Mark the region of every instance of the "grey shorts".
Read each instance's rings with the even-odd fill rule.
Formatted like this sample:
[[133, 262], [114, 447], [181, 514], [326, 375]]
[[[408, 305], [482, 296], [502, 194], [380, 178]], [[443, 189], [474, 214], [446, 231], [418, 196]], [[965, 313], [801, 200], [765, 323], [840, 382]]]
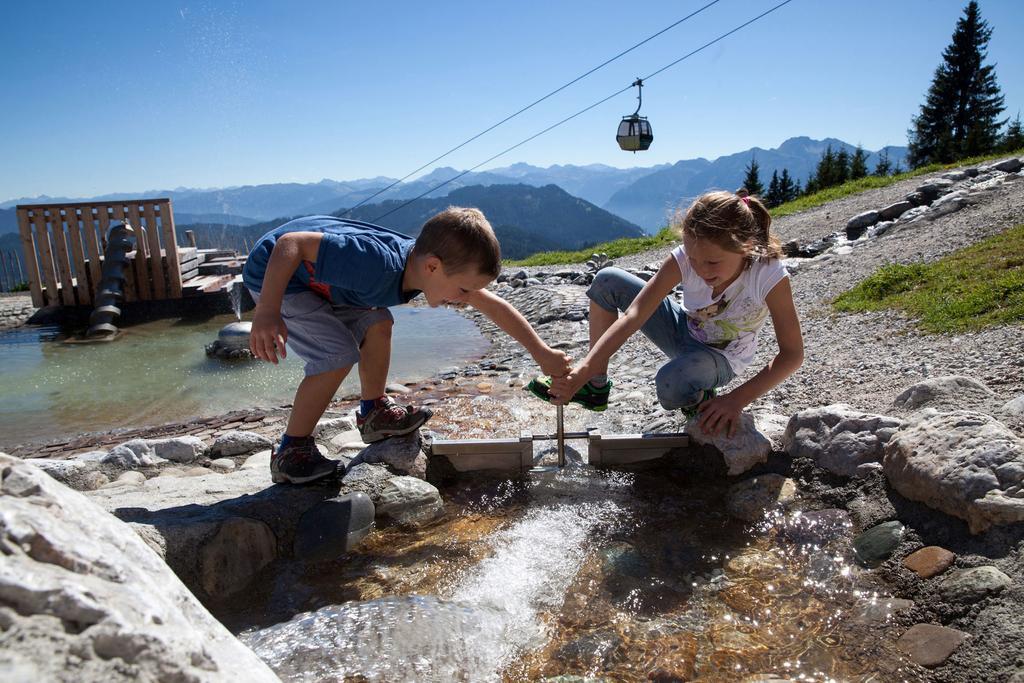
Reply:
[[[393, 317], [388, 308], [359, 308], [333, 304], [310, 291], [285, 295], [282, 302], [281, 314], [288, 331], [287, 347], [306, 362], [305, 371], [306, 377], [355, 365], [360, 360], [360, 348], [368, 328], [374, 324], [383, 321], [393, 321]], [[251, 291], [254, 301], [258, 302], [259, 294]]]

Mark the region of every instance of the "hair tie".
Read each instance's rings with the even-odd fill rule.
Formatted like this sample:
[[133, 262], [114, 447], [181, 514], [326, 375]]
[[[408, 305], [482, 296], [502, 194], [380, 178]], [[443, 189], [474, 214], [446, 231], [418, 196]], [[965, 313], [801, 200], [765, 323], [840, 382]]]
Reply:
[[739, 198], [742, 200], [745, 205], [749, 207], [750, 199], [749, 201], [749, 196], [743, 196]]

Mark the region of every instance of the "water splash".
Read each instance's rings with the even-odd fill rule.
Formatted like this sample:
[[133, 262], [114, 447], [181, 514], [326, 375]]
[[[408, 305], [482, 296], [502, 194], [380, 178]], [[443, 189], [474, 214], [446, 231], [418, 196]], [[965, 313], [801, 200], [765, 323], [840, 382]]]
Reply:
[[243, 285], [235, 281], [229, 289], [229, 296], [232, 307], [237, 320], [241, 322], [241, 309], [242, 291]]

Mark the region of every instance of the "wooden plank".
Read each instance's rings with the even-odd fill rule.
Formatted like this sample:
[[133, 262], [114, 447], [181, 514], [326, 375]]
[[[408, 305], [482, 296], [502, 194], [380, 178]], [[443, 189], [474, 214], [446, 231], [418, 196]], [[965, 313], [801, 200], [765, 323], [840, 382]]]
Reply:
[[87, 270], [85, 253], [83, 247], [82, 236], [77, 209], [73, 207], [66, 207], [64, 211], [65, 222], [67, 226], [67, 233], [70, 244], [72, 257], [71, 265], [72, 273], [75, 283], [75, 298], [78, 305], [88, 305], [92, 303], [92, 298]]
[[169, 200], [156, 202], [160, 215], [161, 230], [168, 263], [168, 281], [169, 289], [168, 293], [171, 298], [180, 298], [181, 294], [182, 280], [179, 255], [179, 248], [176, 241], [176, 232], [171, 201]]
[[55, 305], [59, 303], [59, 290], [57, 276], [53, 258], [49, 233], [44, 212], [40, 210], [32, 212], [32, 220], [42, 269], [46, 288], [44, 305]]
[[155, 300], [162, 300], [167, 298], [165, 276], [161, 255], [160, 234], [160, 229], [157, 224], [155, 211], [152, 203], [146, 202], [143, 206], [143, 215], [145, 220], [149, 255], [148, 263], [152, 274], [152, 287]]
[[[99, 202], [81, 202], [64, 204], [61, 206], [78, 208], [85, 207], [92, 207], [96, 208], [113, 206], [119, 204], [123, 205], [129, 203], [125, 200], [108, 200]], [[27, 204], [25, 205], [18, 205], [22, 208], [33, 210], [37, 208], [49, 209], [52, 205], [48, 204]], [[152, 198], [142, 200], [134, 200], [137, 201], [163, 202], [165, 201], [170, 202], [169, 198], [162, 197]]]
[[16, 211], [18, 224], [28, 277], [33, 306], [38, 308], [44, 306], [44, 302], [35, 245], [27, 209], [18, 207]]
[[75, 306], [74, 285], [68, 245], [60, 209], [59, 207], [51, 207], [47, 212], [50, 229], [51, 245], [61, 283], [60, 296], [63, 305]]
[[136, 290], [139, 300], [146, 301], [153, 299], [152, 281], [149, 263], [148, 242], [148, 231], [143, 224], [139, 210], [139, 205], [135, 200], [126, 204], [128, 221], [135, 231], [136, 243], [136, 255], [134, 265], [136, 276]]
[[[125, 279], [123, 293], [125, 302], [131, 302], [138, 301], [135, 267], [134, 262], [134, 251], [129, 251], [132, 256], [128, 256], [129, 260], [127, 266], [124, 270]], [[121, 222], [128, 223], [124, 210], [123, 204], [114, 204], [109, 207], [110, 217], [114, 222]], [[136, 243], [138, 242], [138, 232], [135, 230], [135, 226], [131, 226], [133, 229], [132, 235]], [[105, 215], [109, 209], [105, 208], [101, 210]]]
[[85, 238], [85, 244], [88, 255], [89, 281], [90, 294], [94, 299], [102, 274], [101, 252], [97, 237], [95, 220], [93, 207], [81, 207], [81, 215], [82, 231]]

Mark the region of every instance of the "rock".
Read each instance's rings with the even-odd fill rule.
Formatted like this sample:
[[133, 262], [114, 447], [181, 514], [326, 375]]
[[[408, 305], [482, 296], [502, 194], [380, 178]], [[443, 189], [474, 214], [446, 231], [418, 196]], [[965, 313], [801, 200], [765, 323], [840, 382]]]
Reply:
[[145, 475], [136, 471], [127, 471], [118, 476], [116, 481], [119, 482], [130, 485], [142, 485], [145, 483], [146, 479]]
[[270, 439], [253, 431], [234, 430], [225, 433], [216, 438], [210, 449], [210, 456], [233, 456], [246, 454], [273, 447]]
[[184, 436], [162, 439], [152, 439], [147, 441], [153, 450], [156, 457], [180, 463], [190, 463], [207, 451], [207, 447], [204, 441], [194, 436]]
[[0, 542], [6, 551], [0, 567], [0, 604], [5, 605], [3, 665], [6, 680], [198, 681], [215, 680], [278, 681], [270, 669], [211, 616], [159, 557], [125, 525], [87, 499], [22, 461], [0, 453]]
[[89, 481], [89, 486], [83, 486], [83, 480], [86, 474], [93, 471], [91, 463], [79, 460], [71, 459], [66, 460], [40, 458], [29, 461], [34, 465], [39, 468], [58, 481], [66, 485], [79, 490], [90, 490], [99, 487], [94, 484], [96, 480]]
[[878, 212], [880, 221], [891, 221], [896, 219], [915, 206], [912, 202], [904, 200], [885, 207]]
[[937, 625], [929, 624], [916, 624], [900, 637], [896, 644], [899, 649], [906, 653], [916, 663], [927, 668], [934, 668], [942, 665], [963, 641], [969, 637], [967, 633]]
[[934, 220], [939, 217], [959, 210], [966, 206], [969, 194], [965, 191], [958, 191], [946, 195], [932, 202], [928, 215], [929, 220]]
[[385, 389], [388, 394], [397, 395], [406, 395], [412, 393], [412, 389], [402, 384], [396, 383], [390, 383], [386, 385]]
[[782, 558], [772, 553], [750, 548], [741, 550], [741, 554], [729, 559], [725, 564], [730, 576], [736, 575], [759, 579], [772, 579], [784, 572], [786, 566]]
[[244, 517], [232, 517], [223, 521], [213, 536], [202, 545], [200, 559], [201, 583], [208, 595], [219, 598], [233, 595], [247, 588], [260, 570], [277, 557], [277, 539], [269, 527], [261, 521]]
[[890, 557], [898, 545], [905, 530], [903, 524], [898, 521], [889, 521], [875, 526], [861, 534], [854, 540], [853, 544], [855, 556], [858, 562], [867, 567], [875, 567]]
[[733, 476], [743, 473], [757, 464], [765, 462], [771, 450], [771, 441], [757, 430], [753, 416], [745, 411], [740, 417], [740, 423], [736, 430], [735, 436], [729, 437], [724, 432], [714, 435], [705, 433], [698, 424], [699, 415], [687, 421], [685, 431], [695, 443], [711, 445], [721, 452], [728, 467], [728, 474]]
[[952, 572], [941, 583], [938, 588], [940, 595], [947, 600], [968, 604], [972, 604], [985, 597], [1000, 592], [1012, 584], [1011, 578], [993, 566], [982, 566]]
[[312, 436], [317, 440], [328, 441], [338, 433], [350, 431], [356, 429], [355, 419], [347, 416], [345, 417], [322, 418], [317, 424], [313, 431]]
[[991, 169], [1008, 173], [1015, 173], [1024, 168], [1024, 162], [1018, 158], [1009, 158], [1011, 159], [1004, 160], [990, 166]]
[[791, 417], [782, 438], [782, 445], [792, 457], [807, 457], [813, 459], [818, 465], [835, 474], [848, 477], [862, 476], [871, 469], [871, 465], [882, 460], [885, 446], [901, 424], [900, 419], [857, 411], [844, 404], [834, 404], [802, 411]]
[[1008, 402], [1002, 406], [1002, 411], [1011, 416], [1024, 416], [1024, 393]]
[[352, 460], [353, 465], [364, 463], [377, 464], [384, 463], [401, 473], [425, 480], [427, 457], [422, 451], [422, 441], [419, 429], [407, 435], [389, 438], [369, 445]]
[[853, 623], [861, 625], [868, 625], [883, 624], [889, 621], [896, 613], [912, 609], [915, 605], [914, 601], [897, 598], [873, 598], [861, 604], [851, 613]]
[[235, 462], [229, 458], [220, 458], [209, 461], [210, 469], [221, 472], [230, 472], [236, 468]]
[[79, 481], [80, 490], [85, 491], [89, 491], [98, 489], [106, 485], [110, 482], [109, 478], [101, 472], [95, 470], [91, 470], [85, 472]]
[[726, 507], [731, 516], [750, 522], [759, 521], [766, 512], [785, 505], [793, 501], [796, 495], [796, 483], [792, 480], [777, 474], [764, 474], [735, 483], [728, 489]]
[[784, 415], [774, 413], [759, 411], [753, 412], [756, 429], [766, 436], [770, 440], [773, 445], [782, 445], [782, 440], [790, 418]]
[[956, 555], [950, 551], [938, 546], [927, 546], [916, 551], [903, 559], [903, 565], [908, 569], [915, 572], [922, 579], [930, 578], [943, 572], [955, 562]]
[[977, 534], [995, 525], [1011, 524], [1024, 520], [1024, 441], [995, 419], [983, 414], [967, 411], [939, 413], [926, 408], [899, 431], [886, 445], [883, 467], [890, 484], [903, 496], [967, 521], [971, 532]]
[[352, 463], [346, 470], [343, 480], [344, 485], [352, 490], [361, 491], [369, 495], [372, 501], [376, 504], [380, 502], [382, 494], [387, 484], [394, 476], [384, 466], [364, 463]]
[[853, 217], [847, 222], [846, 229], [847, 239], [854, 240], [860, 237], [866, 230], [870, 226], [878, 222], [880, 215], [879, 211], [869, 210]]
[[303, 513], [299, 521], [294, 543], [294, 556], [304, 561], [319, 561], [336, 559], [356, 546], [372, 530], [375, 514], [375, 507], [368, 495], [361, 492], [352, 492], [324, 501]]
[[338, 433], [330, 439], [330, 444], [335, 452], [354, 449], [361, 450], [367, 446], [362, 440], [360, 432], [356, 429]]
[[124, 469], [133, 469], [140, 466], [150, 466], [158, 463], [153, 447], [146, 439], [133, 439], [111, 449], [101, 463], [111, 465]]
[[377, 516], [391, 519], [403, 525], [418, 526], [429, 523], [443, 513], [443, 506], [439, 492], [434, 486], [420, 479], [406, 476], [391, 478], [384, 486], [376, 506]]
[[109, 454], [109, 452], [105, 450], [94, 450], [72, 455], [70, 459], [86, 462], [103, 462]]
[[984, 384], [972, 378], [959, 376], [943, 376], [929, 379], [913, 385], [905, 390], [894, 399], [895, 406], [907, 409], [915, 409], [931, 403], [949, 403], [960, 406], [965, 398], [978, 399], [986, 399], [994, 396], [993, 392]]

